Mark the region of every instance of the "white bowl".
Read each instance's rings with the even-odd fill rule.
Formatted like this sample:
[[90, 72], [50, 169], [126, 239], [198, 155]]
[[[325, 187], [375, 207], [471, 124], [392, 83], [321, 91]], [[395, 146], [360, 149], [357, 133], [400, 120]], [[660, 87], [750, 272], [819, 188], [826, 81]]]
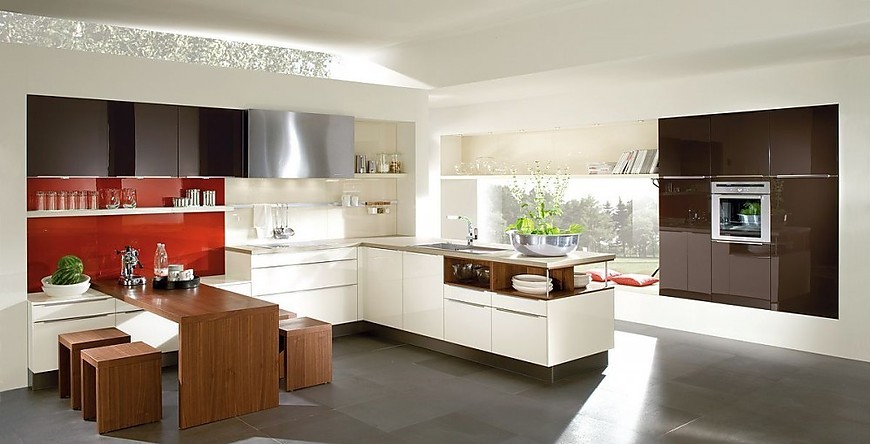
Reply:
[[539, 295], [545, 294], [549, 291], [552, 291], [553, 288], [552, 283], [545, 287], [535, 286], [532, 287], [520, 285], [521, 284], [514, 283], [513, 288], [518, 291], [523, 293]]
[[67, 285], [58, 285], [50, 284], [51, 276], [47, 276], [41, 279], [43, 292], [48, 296], [53, 297], [73, 297], [80, 296], [88, 290], [90, 286], [90, 277], [82, 274], [83, 278], [79, 283]]
[[590, 275], [584, 273], [578, 272], [574, 272], [574, 288], [581, 288], [585, 287], [589, 284], [590, 280]]
[[519, 282], [523, 284], [534, 284], [543, 285], [543, 283], [550, 283], [551, 279], [545, 276], [540, 275], [524, 274], [512, 276], [512, 282]]

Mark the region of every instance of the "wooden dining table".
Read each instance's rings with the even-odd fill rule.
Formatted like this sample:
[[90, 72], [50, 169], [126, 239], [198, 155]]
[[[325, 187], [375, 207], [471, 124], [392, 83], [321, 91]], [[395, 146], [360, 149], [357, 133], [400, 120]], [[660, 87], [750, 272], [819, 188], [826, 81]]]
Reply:
[[160, 290], [147, 286], [126, 287], [111, 279], [92, 282], [92, 288], [135, 306], [177, 323], [179, 344], [178, 356], [179, 428], [183, 429], [278, 406], [278, 305], [205, 285], [189, 289]]

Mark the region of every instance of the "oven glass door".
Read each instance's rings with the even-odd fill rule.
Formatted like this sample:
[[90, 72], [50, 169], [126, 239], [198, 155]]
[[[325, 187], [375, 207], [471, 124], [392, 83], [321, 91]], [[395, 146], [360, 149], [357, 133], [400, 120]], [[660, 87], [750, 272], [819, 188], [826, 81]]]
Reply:
[[755, 243], [770, 243], [770, 195], [730, 194], [713, 194], [712, 199], [712, 240]]

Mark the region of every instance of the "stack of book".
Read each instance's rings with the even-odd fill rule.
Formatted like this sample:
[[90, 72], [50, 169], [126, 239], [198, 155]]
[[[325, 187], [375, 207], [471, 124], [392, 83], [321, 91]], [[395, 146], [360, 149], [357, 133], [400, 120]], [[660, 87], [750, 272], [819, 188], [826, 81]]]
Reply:
[[587, 174], [611, 174], [616, 165], [616, 162], [598, 162], [594, 163], [587, 163]]
[[658, 150], [652, 149], [641, 149], [631, 151], [623, 152], [612, 171], [612, 174], [655, 174], [658, 170]]

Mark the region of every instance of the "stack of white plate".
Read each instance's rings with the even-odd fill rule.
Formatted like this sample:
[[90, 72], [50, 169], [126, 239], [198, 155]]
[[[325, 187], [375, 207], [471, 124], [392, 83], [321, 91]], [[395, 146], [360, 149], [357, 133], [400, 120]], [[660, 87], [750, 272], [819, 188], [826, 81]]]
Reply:
[[526, 274], [512, 276], [512, 284], [514, 289], [523, 293], [540, 295], [545, 294], [553, 289], [552, 279], [545, 276]]

